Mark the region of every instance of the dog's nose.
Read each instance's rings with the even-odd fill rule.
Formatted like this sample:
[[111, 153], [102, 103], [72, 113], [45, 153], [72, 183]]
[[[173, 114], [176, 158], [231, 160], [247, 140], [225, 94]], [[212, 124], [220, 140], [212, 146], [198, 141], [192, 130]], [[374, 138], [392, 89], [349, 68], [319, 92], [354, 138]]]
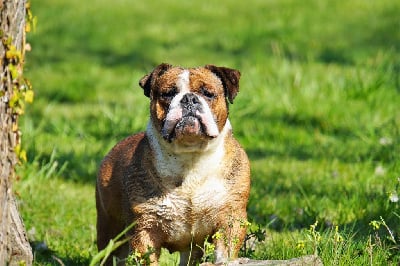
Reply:
[[185, 94], [181, 100], [181, 103], [184, 104], [193, 104], [191, 105], [199, 104], [200, 102], [198, 98], [195, 94], [191, 93], [186, 93], [188, 94]]

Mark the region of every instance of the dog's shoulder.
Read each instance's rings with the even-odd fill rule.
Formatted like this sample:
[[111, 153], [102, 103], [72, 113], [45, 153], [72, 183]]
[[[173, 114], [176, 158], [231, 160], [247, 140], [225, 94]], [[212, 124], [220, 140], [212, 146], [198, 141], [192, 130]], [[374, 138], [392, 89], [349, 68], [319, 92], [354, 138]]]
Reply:
[[235, 171], [240, 170], [236, 168], [240, 168], [245, 171], [249, 171], [250, 169], [249, 160], [247, 154], [244, 149], [233, 135], [229, 138], [228, 138], [225, 144], [225, 147], [227, 155], [226, 158], [230, 158], [230, 162], [232, 163], [232, 167], [233, 171]]
[[105, 160], [111, 159], [111, 160], [115, 159], [119, 161], [119, 162], [123, 161], [127, 161], [137, 152], [143, 148], [144, 147], [142, 146], [147, 144], [147, 140], [146, 136], [144, 132], [140, 132], [140, 133], [135, 134], [128, 137], [124, 139], [115, 145], [106, 157]]
[[111, 177], [117, 175], [122, 177], [122, 173], [117, 173], [131, 164], [135, 154], [143, 152], [143, 151], [148, 144], [147, 138], [144, 132], [141, 132], [130, 136], [117, 143], [105, 157], [102, 162], [100, 166], [98, 174], [98, 178], [101, 183], [107, 183]]

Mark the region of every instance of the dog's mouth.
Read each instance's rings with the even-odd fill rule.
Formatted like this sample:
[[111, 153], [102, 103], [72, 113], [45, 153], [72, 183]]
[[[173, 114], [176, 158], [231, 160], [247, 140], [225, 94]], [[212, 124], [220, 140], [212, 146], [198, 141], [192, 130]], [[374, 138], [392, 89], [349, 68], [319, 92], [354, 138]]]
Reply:
[[201, 139], [208, 138], [213, 138], [217, 137], [218, 133], [212, 128], [211, 130], [209, 124], [199, 112], [196, 116], [190, 115], [184, 116], [179, 119], [166, 120], [162, 129], [162, 134], [163, 138], [170, 142], [175, 139], [183, 139], [187, 142], [196, 142], [200, 137]]
[[192, 138], [197, 138], [204, 135], [204, 130], [202, 124], [199, 119], [193, 116], [187, 116], [180, 119], [180, 120], [176, 121], [175, 125], [168, 125], [171, 123], [166, 122], [163, 128], [162, 132], [163, 138], [171, 142], [174, 139], [189, 138], [194, 139]]
[[200, 136], [204, 134], [204, 130], [202, 124], [199, 120], [199, 119], [193, 116], [189, 116], [182, 118], [176, 125], [174, 131], [175, 138], [181, 138], [185, 136]]

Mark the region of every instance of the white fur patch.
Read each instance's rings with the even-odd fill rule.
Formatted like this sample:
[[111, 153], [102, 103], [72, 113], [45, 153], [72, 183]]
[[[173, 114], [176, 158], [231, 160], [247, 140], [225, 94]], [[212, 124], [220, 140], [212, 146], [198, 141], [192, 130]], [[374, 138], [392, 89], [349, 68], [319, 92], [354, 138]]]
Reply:
[[206, 101], [200, 96], [199, 99], [203, 108], [203, 112], [201, 114], [198, 110], [196, 115], [197, 115], [202, 118], [201, 119], [204, 124], [206, 131], [207, 135], [210, 136], [214, 137], [218, 136], [219, 132], [218, 127], [214, 119], [214, 117]]
[[[210, 176], [193, 191], [194, 193], [192, 197], [192, 203], [196, 209], [203, 210], [212, 209], [224, 204], [224, 200], [227, 196], [227, 190], [225, 186], [224, 181], [216, 176]], [[214, 173], [217, 174], [219, 173]]]
[[178, 89], [179, 89], [180, 93], [184, 93], [183, 94], [190, 92], [189, 81], [190, 72], [187, 70], [183, 70], [181, 74], [179, 74], [178, 79], [176, 84]]
[[217, 248], [214, 252], [215, 258], [215, 263], [218, 264], [225, 264], [227, 261], [226, 255], [222, 250], [218, 249]]

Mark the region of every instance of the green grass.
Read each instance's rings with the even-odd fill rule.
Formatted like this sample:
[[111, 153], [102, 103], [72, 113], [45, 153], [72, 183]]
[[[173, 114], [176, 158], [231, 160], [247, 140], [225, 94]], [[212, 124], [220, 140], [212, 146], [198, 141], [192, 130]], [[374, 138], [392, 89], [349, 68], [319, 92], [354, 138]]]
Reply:
[[[163, 62], [186, 66], [196, 66], [210, 63], [240, 69], [242, 73], [240, 92], [231, 108], [231, 118], [235, 135], [246, 149], [252, 163], [252, 187], [248, 212], [251, 220], [267, 229], [267, 241], [258, 245], [254, 254], [255, 258], [284, 259], [317, 252], [326, 264], [355, 265], [397, 265], [399, 258], [400, 212], [399, 203], [389, 201], [392, 193], [400, 194], [400, 22], [400, 2], [388, 0], [374, 1], [261, 0], [216, 2], [212, 1], [131, 1], [125, 0], [85, 2], [74, 0], [39, 0], [32, 3], [33, 12], [38, 18], [37, 32], [27, 36], [33, 50], [28, 54], [25, 71], [35, 88], [35, 100], [22, 119], [23, 145], [28, 154], [28, 162], [19, 169], [20, 181], [16, 183], [21, 212], [34, 247], [36, 265], [59, 265], [58, 259], [66, 265], [87, 265], [96, 251], [94, 188], [96, 170], [102, 158], [115, 143], [128, 135], [145, 129], [148, 117], [148, 100], [138, 85], [138, 80], [156, 65]], [[370, 221], [380, 221], [381, 216], [390, 230], [381, 224], [377, 231], [372, 228]], [[316, 241], [309, 229], [316, 222], [320, 240]], [[335, 241], [335, 225], [344, 241]], [[177, 259], [165, 256], [166, 265]]]

